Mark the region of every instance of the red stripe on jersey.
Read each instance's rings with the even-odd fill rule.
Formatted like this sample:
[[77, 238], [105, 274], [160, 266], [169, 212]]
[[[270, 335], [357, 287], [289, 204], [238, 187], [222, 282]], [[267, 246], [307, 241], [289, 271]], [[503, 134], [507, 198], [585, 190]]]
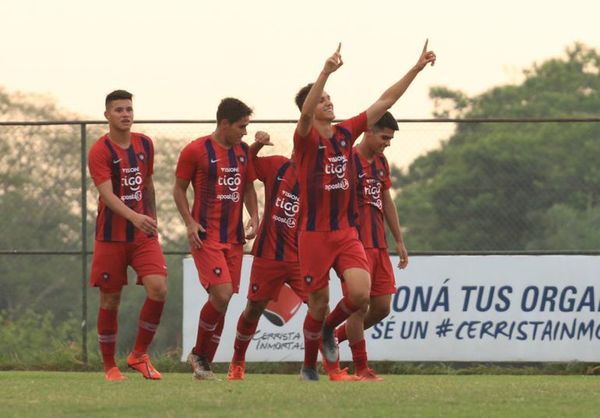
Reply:
[[252, 251], [255, 256], [279, 261], [298, 262], [298, 248], [297, 244], [299, 205], [299, 187], [295, 165], [290, 159], [282, 156], [257, 157], [253, 161], [257, 177], [265, 186], [265, 205], [264, 214], [259, 227]]
[[245, 186], [248, 182], [252, 182], [255, 178], [254, 168], [248, 156], [248, 146], [244, 143], [238, 144], [226, 149], [210, 136], [204, 136], [193, 141], [182, 150], [177, 164], [176, 173], [177, 177], [191, 182], [194, 192], [194, 201], [191, 212], [193, 217], [207, 232], [200, 234], [200, 238], [223, 243], [245, 243], [242, 216]]
[[[155, 213], [149, 213], [149, 208], [146, 208], [144, 196], [147, 192], [145, 182], [147, 178], [153, 174], [153, 165], [154, 151], [153, 144], [150, 138], [142, 134], [132, 132], [130, 146], [125, 150], [110, 140], [107, 134], [98, 139], [91, 148], [88, 155], [88, 165], [91, 176], [96, 186], [109, 180], [111, 181], [114, 194], [120, 198], [126, 205], [136, 212], [155, 217]], [[131, 242], [139, 238], [143, 232], [134, 228], [132, 223], [115, 213], [99, 199], [95, 236], [97, 240], [106, 241]]]
[[358, 226], [359, 236], [365, 248], [387, 248], [385, 233], [383, 211], [383, 200], [382, 193], [391, 187], [391, 181], [389, 167], [386, 158], [383, 154], [375, 156], [372, 162], [368, 162], [354, 147], [353, 154], [355, 163], [357, 179], [356, 186], [358, 205]]
[[355, 177], [352, 156], [352, 146], [360, 134], [366, 130], [367, 124], [367, 117], [365, 111], [359, 115], [333, 126], [333, 137], [324, 139], [313, 126], [307, 136], [303, 138], [294, 132], [294, 158], [296, 163], [300, 188], [301, 201], [300, 206], [300, 226], [303, 230], [314, 231], [329, 231], [348, 228], [354, 226], [356, 221]]

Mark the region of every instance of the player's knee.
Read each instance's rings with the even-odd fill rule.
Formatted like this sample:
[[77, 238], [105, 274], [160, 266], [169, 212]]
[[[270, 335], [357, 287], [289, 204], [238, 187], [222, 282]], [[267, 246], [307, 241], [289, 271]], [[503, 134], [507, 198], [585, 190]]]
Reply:
[[369, 305], [370, 299], [369, 294], [370, 293], [358, 290], [357, 291], [351, 292], [349, 294], [350, 301], [358, 308], [366, 311]]
[[264, 306], [261, 304], [257, 304], [251, 303], [253, 304], [248, 305], [245, 311], [245, 315], [244, 315], [247, 321], [252, 322], [257, 322], [260, 318], [264, 310]]
[[372, 316], [372, 321], [375, 323], [379, 322], [384, 319], [389, 315], [390, 311], [390, 305], [374, 306], [372, 305], [370, 308], [371, 318]]

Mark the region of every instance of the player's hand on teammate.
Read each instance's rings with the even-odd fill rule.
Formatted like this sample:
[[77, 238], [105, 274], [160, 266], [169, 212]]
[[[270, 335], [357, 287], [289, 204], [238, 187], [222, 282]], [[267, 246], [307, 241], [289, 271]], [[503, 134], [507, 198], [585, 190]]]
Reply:
[[398, 267], [401, 269], [405, 269], [403, 268], [407, 267], [408, 261], [408, 255], [407, 250], [403, 242], [397, 242], [396, 245], [396, 249], [397, 253], [399, 256], [399, 260]]
[[432, 67], [434, 65], [436, 60], [436, 56], [434, 52], [432, 51], [427, 50], [428, 43], [428, 39], [427, 39], [424, 45], [423, 49], [416, 65], [415, 66], [419, 71], [423, 69], [427, 64], [431, 63]]
[[257, 131], [255, 135], [255, 142], [261, 145], [266, 146], [271, 146], [275, 145], [270, 141], [270, 136], [267, 132], [261, 131]]
[[198, 249], [202, 248], [202, 241], [199, 236], [199, 232], [206, 232], [204, 228], [194, 220], [187, 225], [187, 235], [189, 243], [192, 248]]
[[259, 222], [257, 217], [251, 217], [248, 221], [246, 227], [246, 233], [245, 238], [249, 240], [250, 239], [252, 239], [256, 237], [257, 230], [258, 228]]
[[326, 61], [323, 70], [326, 74], [330, 74], [334, 72], [343, 65], [343, 62], [340, 51], [341, 49], [341, 43], [339, 43], [337, 49], [332, 56], [329, 57]]
[[153, 234], [157, 233], [157, 221], [151, 217], [143, 214], [136, 213], [134, 217], [131, 220], [134, 226], [142, 231], [147, 234]]

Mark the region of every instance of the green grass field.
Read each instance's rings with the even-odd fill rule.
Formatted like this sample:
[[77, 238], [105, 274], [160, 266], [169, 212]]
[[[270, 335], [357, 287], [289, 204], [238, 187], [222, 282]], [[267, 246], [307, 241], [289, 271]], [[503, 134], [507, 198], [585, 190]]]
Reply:
[[189, 373], [166, 373], [162, 381], [145, 381], [139, 374], [127, 373], [129, 380], [122, 382], [105, 382], [101, 373], [63, 372], [0, 372], [0, 414], [3, 418], [18, 417], [78, 416], [85, 417], [152, 417], [229, 416], [263, 417], [267, 416], [304, 417], [322, 416], [385, 417], [397, 416], [418, 417], [434, 416], [453, 417], [531, 417], [600, 416], [600, 378], [592, 376], [540, 376], [474, 375], [468, 376], [446, 375], [386, 375], [384, 382], [328, 382], [324, 377], [318, 382], [301, 382], [295, 375], [248, 375], [243, 382], [227, 382], [221, 374], [222, 381], [194, 381]]

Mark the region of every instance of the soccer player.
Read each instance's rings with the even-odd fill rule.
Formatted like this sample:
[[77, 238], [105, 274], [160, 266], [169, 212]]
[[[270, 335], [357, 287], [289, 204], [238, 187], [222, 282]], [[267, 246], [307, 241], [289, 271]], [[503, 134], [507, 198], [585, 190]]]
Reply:
[[[254, 238], [258, 224], [256, 193], [253, 186], [255, 174], [248, 147], [241, 139], [246, 135], [252, 111], [247, 105], [235, 98], [224, 98], [217, 108], [217, 127], [212, 134], [194, 140], [183, 149], [179, 157], [173, 194], [175, 202], [186, 226], [188, 239], [201, 284], [208, 291], [208, 300], [200, 311], [196, 343], [188, 357], [195, 378], [201, 380], [216, 379], [209, 365], [218, 347], [229, 301], [233, 293], [238, 293], [245, 238]], [[242, 222], [243, 203], [250, 216], [246, 236]], [[193, 206], [191, 212], [186, 193], [191, 181], [194, 192]]]
[[383, 153], [398, 129], [398, 125], [391, 112], [387, 112], [374, 125], [365, 132], [361, 141], [353, 150], [353, 157], [356, 174], [356, 189], [358, 200], [358, 224], [359, 238], [363, 244], [369, 265], [371, 277], [370, 300], [367, 312], [360, 310], [352, 314], [344, 324], [337, 328], [336, 335], [338, 342], [348, 340], [351, 350], [356, 374], [360, 379], [373, 381], [382, 380], [368, 365], [364, 331], [385, 318], [390, 312], [391, 295], [396, 291], [394, 274], [387, 248], [384, 225], [384, 217], [394, 238], [396, 251], [400, 259], [398, 267], [402, 269], [408, 265], [408, 255], [403, 239], [396, 208], [390, 192], [391, 183], [389, 165]]
[[[429, 63], [434, 64], [436, 56], [432, 51], [428, 51], [426, 42], [417, 63], [397, 82], [385, 91], [380, 98], [365, 111], [356, 116], [338, 124], [332, 123], [335, 118], [331, 97], [323, 90], [327, 80], [343, 63], [340, 52], [341, 43], [332, 56], [327, 59], [316, 81], [302, 88], [296, 96], [296, 102], [301, 112], [294, 136], [294, 155], [297, 165], [301, 199], [300, 211], [299, 254], [301, 274], [309, 291], [309, 313], [304, 324], [305, 348], [305, 358], [300, 377], [306, 380], [318, 380], [316, 364], [320, 340], [324, 356], [329, 363], [338, 362], [338, 349], [334, 333], [337, 326], [358, 310], [366, 311], [369, 300], [370, 284], [369, 265], [356, 229], [355, 169], [352, 157], [352, 147], [357, 137], [381, 118], [386, 111], [397, 101], [420, 71]], [[331, 266], [342, 275], [347, 292], [331, 313], [327, 314], [329, 300], [328, 273]]]
[[247, 297], [248, 301], [245, 309], [239, 317], [234, 345], [234, 354], [229, 369], [228, 380], [243, 380], [245, 371], [245, 354], [258, 325], [259, 320], [269, 301], [276, 300], [283, 285], [287, 283], [300, 299], [307, 303], [307, 298], [300, 275], [297, 252], [297, 226], [299, 207], [299, 190], [294, 163], [288, 158], [278, 155], [258, 158], [258, 152], [266, 145], [273, 145], [268, 134], [256, 135], [256, 140], [250, 147], [250, 153], [257, 178], [265, 184], [265, 203], [264, 214], [251, 252], [254, 256]]
[[133, 117], [132, 94], [123, 90], [116, 90], [106, 96], [104, 113], [109, 125], [109, 132], [97, 140], [91, 148], [88, 157], [90, 174], [99, 193], [98, 214], [96, 222], [95, 244], [90, 279], [91, 285], [100, 289], [100, 303], [97, 321], [98, 338], [107, 380], [125, 380], [115, 362], [115, 352], [118, 324], [118, 312], [122, 288], [127, 282], [127, 266], [131, 265], [137, 274], [137, 284], [144, 286], [147, 296], [139, 316], [138, 331], [134, 347], [127, 359], [128, 366], [141, 373], [146, 379], [159, 380], [161, 376], [151, 363], [147, 351], [161, 318], [167, 291], [167, 271], [164, 257], [158, 240], [154, 184], [152, 180], [154, 157], [153, 141], [143, 134], [131, 132]]

